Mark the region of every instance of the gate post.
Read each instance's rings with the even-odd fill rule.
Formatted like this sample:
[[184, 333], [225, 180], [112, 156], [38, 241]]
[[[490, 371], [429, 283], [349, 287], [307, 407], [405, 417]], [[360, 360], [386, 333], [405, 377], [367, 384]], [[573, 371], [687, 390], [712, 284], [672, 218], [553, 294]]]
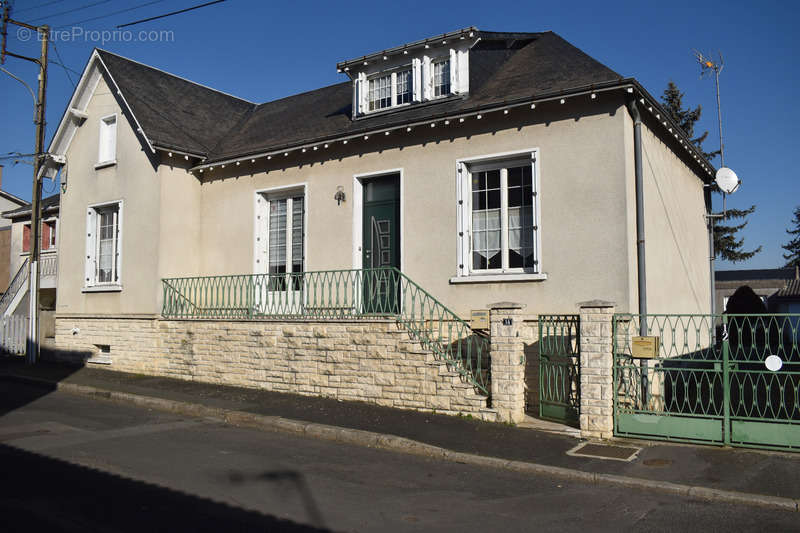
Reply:
[[491, 374], [491, 404], [498, 417], [497, 422], [521, 423], [525, 415], [525, 366], [524, 343], [520, 333], [523, 325], [522, 312], [524, 304], [504, 302], [488, 305], [490, 312], [491, 342], [490, 346]]
[[613, 437], [613, 361], [612, 322], [615, 309], [615, 303], [599, 300], [578, 303], [580, 314], [580, 412], [579, 419], [582, 438], [606, 439]]

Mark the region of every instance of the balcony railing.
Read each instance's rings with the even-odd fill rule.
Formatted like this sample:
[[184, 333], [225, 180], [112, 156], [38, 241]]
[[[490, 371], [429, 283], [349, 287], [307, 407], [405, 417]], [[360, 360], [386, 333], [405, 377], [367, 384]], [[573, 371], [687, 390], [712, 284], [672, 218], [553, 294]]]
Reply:
[[175, 319], [205, 319], [260, 320], [284, 318], [326, 320], [393, 318], [423, 346], [460, 373], [484, 395], [489, 392], [489, 339], [473, 331], [467, 323], [394, 267], [359, 270], [339, 270], [291, 273], [172, 278], [163, 279], [163, 317]]

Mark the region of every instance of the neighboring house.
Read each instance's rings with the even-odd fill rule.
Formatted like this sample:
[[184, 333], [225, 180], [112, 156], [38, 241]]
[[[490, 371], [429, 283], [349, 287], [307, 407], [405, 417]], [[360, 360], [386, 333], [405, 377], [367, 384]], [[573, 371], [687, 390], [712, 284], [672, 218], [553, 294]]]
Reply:
[[[41, 199], [41, 209], [42, 221], [40, 235], [40, 261], [39, 265], [40, 277], [40, 310], [41, 334], [43, 338], [54, 337], [55, 331], [54, 313], [56, 304], [56, 295], [58, 271], [59, 193]], [[0, 309], [3, 315], [29, 315], [28, 296], [28, 259], [30, 255], [31, 205], [26, 202], [24, 206], [1, 213], [12, 222], [10, 237], [11, 247], [10, 262], [10, 271], [13, 277], [9, 292], [0, 302]]]
[[[785, 313], [800, 314], [800, 274], [794, 279], [789, 281], [784, 288], [780, 289], [773, 297], [774, 303], [774, 310], [778, 313]], [[796, 267], [799, 271], [800, 267]]]
[[[269, 302], [281, 301], [299, 310], [358, 315], [359, 302], [311, 304], [311, 271], [351, 271], [359, 273], [325, 274], [331, 291], [367, 268], [395, 267], [462, 319], [496, 301], [524, 303], [527, 318], [543, 313], [575, 313], [577, 302], [595, 299], [613, 301], [622, 313], [638, 307], [634, 122], [628, 107], [641, 114], [648, 307], [651, 312], [708, 313], [710, 305], [705, 185], [712, 181], [714, 170], [638, 81], [621, 76], [552, 33], [502, 33], [468, 28], [338, 63], [344, 82], [258, 105], [102, 50], [93, 51], [48, 151], [65, 158], [68, 175], [62, 195], [56, 338], [59, 347], [111, 354], [104, 360], [126, 370], [160, 373], [168, 352], [191, 346], [193, 333], [174, 345], [151, 328], [164, 311], [165, 297], [173, 301], [179, 281], [161, 282], [167, 278], [217, 276], [269, 274], [267, 285], [255, 285], [238, 301], [242, 278], [216, 278], [201, 288], [203, 298], [233, 297], [204, 305], [187, 292], [178, 295], [180, 309], [228, 316], [269, 318]], [[364, 277], [363, 293], [380, 294], [393, 313], [410, 285], [372, 285]], [[294, 383], [281, 389], [333, 395], [317, 382], [307, 390]], [[136, 357], [125, 335], [135, 330], [140, 340]]]
[[[10, 281], [10, 277], [14, 271], [11, 265], [12, 250], [11, 252], [12, 243], [11, 232], [12, 227], [10, 218], [0, 215], [0, 294], [5, 293]], [[7, 192], [0, 189], [0, 214], [4, 214], [6, 212], [26, 205], [27, 202]], [[2, 187], [3, 166], [0, 164], [0, 187]]]
[[800, 274], [797, 268], [778, 268], [770, 269], [719, 270], [715, 274], [715, 307], [718, 313], [724, 313], [727, 307], [728, 300], [739, 287], [748, 286], [759, 296], [767, 307], [773, 312], [773, 297], [781, 290], [785, 288], [790, 281], [800, 278]]

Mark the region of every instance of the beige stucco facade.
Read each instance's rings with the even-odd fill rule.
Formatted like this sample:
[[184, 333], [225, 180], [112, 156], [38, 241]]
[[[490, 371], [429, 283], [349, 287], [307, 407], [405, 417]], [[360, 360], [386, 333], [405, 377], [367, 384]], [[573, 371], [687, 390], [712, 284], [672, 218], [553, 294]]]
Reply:
[[[621, 94], [608, 93], [597, 100], [516, 109], [508, 116], [499, 113], [463, 123], [392, 133], [329, 148], [231, 165], [195, 176], [186, 171], [184, 157], [152, 154], [132, 127], [102, 78], [67, 152], [68, 178], [61, 202], [60, 263], [58, 313], [62, 315], [155, 315], [161, 311], [161, 277], [250, 273], [254, 271], [255, 199], [259, 192], [293, 185], [305, 189], [307, 220], [305, 240], [306, 270], [357, 268], [355, 180], [389, 171], [402, 172], [402, 271], [463, 317], [493, 301], [525, 302], [528, 314], [576, 312], [575, 303], [595, 298], [616, 302], [618, 312], [637, 310], [635, 220], [632, 124]], [[455, 284], [449, 280], [457, 274], [457, 215], [456, 162], [461, 159], [536, 150], [540, 200], [541, 267], [546, 279], [533, 281]], [[709, 293], [702, 183], [658, 136], [644, 127], [644, 152], [649, 308], [650, 312], [697, 312], [708, 310]], [[84, 279], [86, 211], [89, 206], [122, 200], [121, 291], [86, 293]], [[117, 113], [116, 165], [95, 169], [100, 118]], [[348, 196], [340, 206], [332, 197], [340, 185]]]

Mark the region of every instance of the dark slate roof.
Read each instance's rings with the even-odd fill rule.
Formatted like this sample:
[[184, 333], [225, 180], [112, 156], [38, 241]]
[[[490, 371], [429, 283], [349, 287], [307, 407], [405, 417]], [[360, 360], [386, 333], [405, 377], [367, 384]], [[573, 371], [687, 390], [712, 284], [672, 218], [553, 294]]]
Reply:
[[181, 78], [103, 50], [97, 49], [98, 53], [126, 100], [149, 140], [157, 146], [186, 151], [193, 154], [204, 155], [209, 154], [214, 145], [254, 108], [254, 104]]
[[716, 281], [739, 281], [762, 280], [790, 280], [795, 278], [795, 268], [778, 268], [776, 269], [761, 269], [739, 270], [722, 270], [714, 272]]
[[[43, 213], [48, 212], [57, 212], [60, 205], [60, 194], [55, 194], [41, 199], [41, 208]], [[7, 218], [18, 218], [25, 215], [29, 216], [31, 211], [31, 204], [27, 202], [27, 204], [19, 208], [12, 210], [3, 212], [2, 215]]]
[[459, 96], [358, 119], [352, 120], [352, 85], [349, 81], [258, 105], [207, 88], [158, 70], [104, 51], [98, 51], [148, 137], [156, 145], [206, 156], [211, 161], [281, 149], [287, 147], [445, 115], [620, 81], [622, 77], [552, 32], [524, 33], [477, 32], [481, 39], [470, 51], [470, 92], [466, 98]]
[[775, 294], [775, 297], [782, 298], [800, 298], [800, 279], [795, 279], [788, 282], [786, 286]]
[[273, 150], [289, 146], [406, 123], [547, 94], [564, 92], [571, 89], [620, 80], [621, 76], [584, 53], [552, 32], [521, 34], [508, 34], [493, 32], [477, 32], [483, 38], [470, 52], [470, 91], [468, 97], [454, 97], [443, 101], [415, 105], [388, 113], [352, 120], [352, 83], [346, 82], [259, 105], [249, 117], [214, 149], [209, 158], [215, 160]]

